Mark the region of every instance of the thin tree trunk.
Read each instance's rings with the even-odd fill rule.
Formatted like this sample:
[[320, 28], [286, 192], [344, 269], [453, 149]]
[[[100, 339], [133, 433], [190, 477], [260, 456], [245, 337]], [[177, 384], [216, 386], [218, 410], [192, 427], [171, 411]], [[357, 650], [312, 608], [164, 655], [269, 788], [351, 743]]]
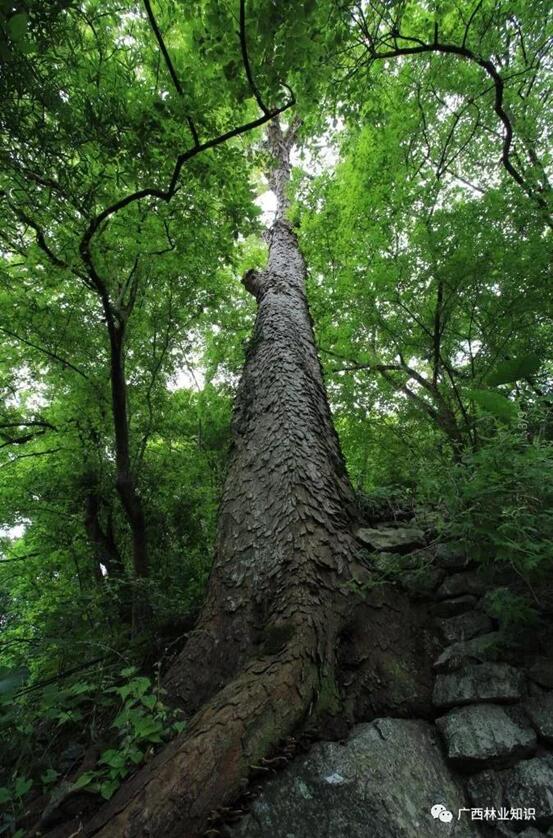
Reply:
[[131, 463], [127, 401], [127, 388], [124, 365], [125, 322], [116, 323], [110, 310], [108, 320], [108, 326], [110, 342], [110, 365], [112, 406], [115, 438], [116, 488], [131, 531], [133, 568], [136, 585], [133, 594], [133, 628], [138, 631], [148, 621], [149, 613], [145, 592], [140, 588], [140, 582], [148, 577], [149, 572], [145, 517], [141, 498], [137, 488], [135, 476]]
[[133, 621], [132, 594], [124, 564], [116, 542], [111, 508], [108, 512], [107, 519], [105, 526], [101, 523], [101, 514], [102, 499], [94, 487], [94, 475], [88, 475], [87, 482], [89, 489], [85, 501], [85, 529], [94, 551], [94, 569], [97, 582], [101, 585], [106, 583], [105, 573], [109, 582], [115, 582], [118, 607], [118, 618], [125, 625], [131, 625]]

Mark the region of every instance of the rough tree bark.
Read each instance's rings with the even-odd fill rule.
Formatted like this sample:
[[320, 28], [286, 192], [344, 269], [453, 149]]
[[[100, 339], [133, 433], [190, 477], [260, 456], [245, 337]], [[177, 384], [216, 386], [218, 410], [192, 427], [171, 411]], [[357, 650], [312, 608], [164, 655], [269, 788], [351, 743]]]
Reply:
[[[274, 121], [267, 134], [274, 166], [272, 182], [279, 206], [270, 234], [268, 267], [262, 272], [248, 272], [243, 281], [258, 303], [257, 318], [235, 407], [233, 423], [233, 448], [221, 507], [215, 559], [206, 602], [198, 624], [165, 682], [172, 696], [192, 717], [187, 730], [123, 787], [86, 827], [85, 834], [111, 838], [154, 836], [194, 838], [204, 834], [211, 812], [238, 797], [253, 767], [298, 728], [338, 709], [338, 666], [345, 632], [352, 630], [353, 596], [347, 584], [361, 569], [355, 537], [356, 507], [330, 414], [305, 293], [306, 268], [293, 230], [286, 218], [286, 194], [294, 129], [284, 133]], [[385, 597], [380, 596], [374, 608], [382, 636], [388, 621]], [[370, 618], [361, 620], [363, 630], [371, 629]], [[411, 617], [403, 615], [406, 628], [412, 627]], [[389, 655], [390, 651], [383, 642], [379, 652]]]
[[[275, 166], [270, 180], [277, 197], [277, 214], [269, 236], [269, 264], [263, 272], [249, 271], [242, 281], [257, 300], [258, 313], [237, 398], [233, 420], [233, 449], [220, 511], [216, 556], [207, 599], [198, 628], [189, 642], [183, 656], [169, 675], [167, 687], [187, 711], [195, 709], [231, 678], [257, 650], [309, 628], [316, 633], [322, 661], [327, 659], [325, 638], [333, 621], [340, 581], [345, 581], [355, 548], [351, 531], [357, 510], [331, 419], [305, 293], [306, 268], [294, 232], [285, 217], [293, 131], [285, 135], [276, 122], [268, 130], [268, 145]], [[326, 627], [316, 625], [323, 610]]]

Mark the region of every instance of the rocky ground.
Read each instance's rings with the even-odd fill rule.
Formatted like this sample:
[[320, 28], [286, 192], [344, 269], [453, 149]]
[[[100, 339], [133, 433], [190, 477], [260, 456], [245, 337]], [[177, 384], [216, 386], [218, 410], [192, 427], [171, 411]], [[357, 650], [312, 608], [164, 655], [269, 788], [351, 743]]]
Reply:
[[506, 642], [504, 633], [485, 611], [483, 598], [489, 583], [459, 547], [442, 544], [425, 554], [431, 558], [423, 575], [414, 569], [421, 532], [410, 526], [395, 526], [360, 530], [359, 537], [369, 550], [371, 561], [385, 570], [387, 563], [396, 567], [400, 555], [405, 568], [397, 584], [409, 588], [413, 597], [426, 601], [431, 629], [440, 646], [434, 660], [433, 706], [424, 718], [375, 718], [354, 726], [344, 740], [318, 743], [264, 783], [245, 815], [234, 827], [225, 827], [223, 833], [234, 838], [429, 838], [436, 836], [553, 836], [553, 657], [544, 652], [543, 639], [523, 632], [518, 640]]

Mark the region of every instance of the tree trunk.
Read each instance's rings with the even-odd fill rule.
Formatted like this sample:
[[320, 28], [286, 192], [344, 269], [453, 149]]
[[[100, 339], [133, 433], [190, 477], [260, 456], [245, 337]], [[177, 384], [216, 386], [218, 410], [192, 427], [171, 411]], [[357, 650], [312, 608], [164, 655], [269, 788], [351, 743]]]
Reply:
[[[190, 714], [200, 708], [185, 731], [117, 793], [113, 800], [91, 820], [85, 834], [113, 838], [152, 836], [196, 838], [205, 832], [211, 812], [237, 798], [254, 766], [308, 720], [338, 711], [337, 660], [341, 647], [340, 636], [352, 619], [352, 593], [346, 585], [357, 572], [357, 545], [353, 533], [357, 510], [331, 419], [305, 294], [306, 269], [294, 233], [285, 216], [291, 133], [284, 134], [275, 122], [267, 133], [275, 167], [272, 181], [278, 200], [277, 218], [271, 230], [267, 270], [247, 273], [243, 282], [257, 300], [258, 314], [233, 417], [233, 449], [221, 507], [215, 560], [203, 613], [181, 656], [171, 670], [165, 684], [173, 698]], [[382, 625], [387, 624], [382, 600], [376, 607]]]
[[332, 423], [305, 294], [305, 265], [293, 230], [284, 217], [291, 137], [285, 138], [275, 123], [269, 131], [270, 148], [277, 166], [273, 180], [278, 199], [277, 218], [270, 232], [268, 269], [260, 273], [249, 271], [243, 279], [245, 286], [257, 299], [258, 313], [235, 406], [233, 421], [233, 449], [219, 516], [216, 556], [207, 599], [198, 628], [165, 684], [186, 710], [195, 709], [231, 678], [253, 654], [310, 626], [320, 637], [320, 652], [324, 660], [327, 629], [315, 626], [324, 610], [324, 622], [332, 623], [341, 580], [346, 582], [354, 548], [351, 532], [356, 512], [354, 499]]
[[124, 318], [116, 324], [111, 308], [107, 314], [110, 343], [110, 364], [112, 407], [115, 439], [116, 487], [131, 533], [132, 543], [132, 555], [134, 578], [136, 583], [133, 592], [133, 630], [141, 630], [149, 620], [149, 609], [145, 593], [140, 586], [140, 582], [148, 577], [149, 573], [145, 517], [141, 498], [136, 485], [135, 475], [131, 464], [127, 402], [127, 388], [124, 365], [124, 351], [125, 325]]
[[[115, 541], [111, 519], [108, 516], [108, 526], [104, 529], [100, 521], [101, 498], [92, 487], [85, 498], [85, 528], [95, 555], [96, 570], [95, 574], [101, 581], [103, 577], [102, 564], [108, 577], [120, 580], [124, 579], [124, 566]], [[90, 485], [93, 479], [89, 477]]]

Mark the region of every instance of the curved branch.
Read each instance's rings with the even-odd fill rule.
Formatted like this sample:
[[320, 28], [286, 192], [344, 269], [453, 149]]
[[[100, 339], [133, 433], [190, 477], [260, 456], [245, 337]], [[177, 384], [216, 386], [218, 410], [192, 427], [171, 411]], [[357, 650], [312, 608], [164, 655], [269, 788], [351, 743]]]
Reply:
[[64, 366], [74, 371], [86, 380], [90, 380], [88, 376], [85, 372], [65, 358], [56, 353], [36, 344], [31, 341], [4, 327], [0, 326], [0, 331], [10, 337], [40, 352], [50, 358], [60, 363]]
[[[369, 38], [368, 50], [372, 60], [380, 60], [397, 57], [432, 53], [451, 54], [476, 64], [482, 68], [492, 81], [495, 93], [494, 98], [494, 110], [504, 127], [501, 160], [502, 164], [511, 177], [516, 181], [530, 199], [536, 202], [545, 214], [546, 221], [549, 226], [553, 227], [549, 206], [544, 197], [530, 185], [525, 177], [513, 163], [511, 157], [513, 138], [513, 128], [511, 120], [504, 106], [504, 81], [494, 64], [488, 59], [483, 58], [465, 46], [465, 42], [461, 45], [439, 42], [436, 28], [435, 40], [431, 43], [425, 43], [394, 32], [394, 48], [383, 51], [377, 50], [373, 39]], [[408, 41], [416, 41], [417, 46], [406, 46], [402, 47], [397, 45], [397, 40]]]
[[256, 119], [241, 125], [189, 149], [178, 156], [168, 187], [164, 190], [157, 187], [147, 187], [129, 194], [113, 204], [107, 207], [92, 219], [81, 240], [79, 247], [81, 258], [94, 277], [96, 273], [93, 266], [90, 248], [92, 239], [103, 222], [127, 206], [148, 197], [156, 198], [168, 203], [176, 193], [179, 177], [184, 164], [203, 151], [217, 147], [231, 139], [263, 125], [271, 119], [287, 110], [295, 104], [295, 99], [292, 98], [282, 106], [261, 116]]
[[[151, 6], [150, 0], [143, 0], [147, 15], [152, 29], [154, 33], [161, 51], [171, 78], [179, 96], [184, 97], [184, 92], [164, 41]], [[193, 121], [191, 117], [187, 115], [186, 119], [192, 135], [195, 146], [199, 145], [199, 138]]]
[[11, 201], [6, 191], [2, 190], [0, 193], [0, 198], [4, 199], [15, 216], [21, 222], [34, 230], [37, 244], [43, 251], [54, 265], [59, 268], [65, 269], [69, 269], [69, 265], [62, 259], [55, 254], [47, 243], [44, 233], [36, 221], [26, 214], [25, 211], [15, 206]]
[[47, 431], [43, 429], [38, 431], [28, 433], [18, 437], [14, 437], [4, 431], [0, 430], [0, 439], [4, 440], [4, 442], [0, 443], [0, 449], [14, 445], [22, 445], [35, 439], [40, 436], [43, 436]]
[[249, 85], [259, 107], [265, 115], [269, 115], [269, 110], [264, 103], [262, 99], [259, 91], [254, 81], [248, 54], [246, 33], [245, 12], [245, 0], [240, 0], [240, 39], [243, 63]]
[[[0, 568], [4, 566], [5, 564], [10, 563], [22, 561], [26, 561], [28, 559], [43, 557], [44, 554], [41, 552], [33, 552], [35, 553], [30, 553], [20, 556], [13, 557], [7, 558], [0, 557]], [[27, 642], [32, 642], [31, 640]]]
[[[101, 295], [103, 284], [95, 269], [90, 248], [92, 239], [104, 221], [131, 204], [149, 197], [169, 202], [176, 193], [181, 170], [188, 161], [202, 152], [219, 146], [234, 138], [263, 125], [287, 110], [295, 104], [295, 97], [289, 87], [285, 85], [289, 93], [289, 99], [285, 104], [277, 108], [269, 109], [265, 106], [255, 85], [248, 56], [245, 32], [245, 0], [240, 0], [240, 38], [243, 61], [247, 77], [259, 107], [263, 112], [262, 116], [241, 125], [201, 143], [195, 138], [195, 145], [179, 155], [176, 160], [168, 187], [164, 189], [157, 187], [147, 187], [129, 194], [104, 209], [92, 219], [84, 233], [79, 246], [79, 252], [94, 284]], [[144, 0], [148, 16], [174, 82], [178, 91], [183, 91], [165, 46], [153, 14], [149, 0]]]

